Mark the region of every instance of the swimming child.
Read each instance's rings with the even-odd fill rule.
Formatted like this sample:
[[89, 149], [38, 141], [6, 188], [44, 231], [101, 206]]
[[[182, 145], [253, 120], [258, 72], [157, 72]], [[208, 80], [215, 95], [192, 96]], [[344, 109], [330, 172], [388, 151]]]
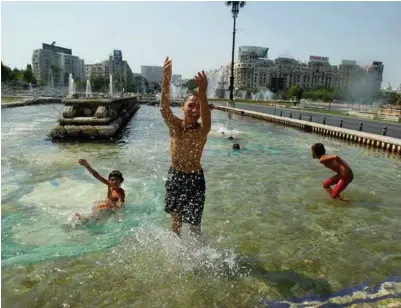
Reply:
[[[336, 155], [327, 155], [323, 143], [315, 143], [311, 148], [313, 158], [319, 159], [322, 164], [326, 167], [332, 170], [337, 173], [337, 174], [323, 182], [323, 187], [330, 195], [334, 199], [341, 198], [340, 193], [344, 191], [347, 186], [352, 182], [353, 178], [353, 174], [352, 170], [346, 162]], [[333, 190], [330, 187], [336, 185]]]
[[120, 209], [124, 206], [125, 198], [125, 191], [120, 187], [124, 180], [121, 172], [117, 170], [113, 170], [109, 175], [108, 180], [103, 177], [96, 171], [95, 171], [85, 159], [81, 159], [77, 162], [83, 166], [97, 179], [101, 182], [108, 186], [107, 199], [103, 201], [96, 202], [92, 209], [92, 215], [88, 217], [84, 217], [84, 216], [77, 213], [74, 214], [75, 217], [82, 221], [86, 221], [93, 218], [97, 218], [101, 212], [109, 210], [115, 210]]
[[233, 146], [233, 150], [240, 150], [240, 144], [236, 143], [234, 143]]

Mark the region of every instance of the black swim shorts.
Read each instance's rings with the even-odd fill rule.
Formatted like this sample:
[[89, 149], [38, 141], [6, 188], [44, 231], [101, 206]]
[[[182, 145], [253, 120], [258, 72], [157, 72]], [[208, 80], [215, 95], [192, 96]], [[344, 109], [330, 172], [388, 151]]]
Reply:
[[165, 185], [166, 189], [165, 202], [165, 211], [170, 214], [175, 213], [182, 215], [183, 222], [193, 225], [200, 225], [203, 213], [205, 198], [205, 194], [206, 188], [203, 170], [192, 173], [188, 173], [180, 172], [170, 168], [168, 174], [168, 178]]

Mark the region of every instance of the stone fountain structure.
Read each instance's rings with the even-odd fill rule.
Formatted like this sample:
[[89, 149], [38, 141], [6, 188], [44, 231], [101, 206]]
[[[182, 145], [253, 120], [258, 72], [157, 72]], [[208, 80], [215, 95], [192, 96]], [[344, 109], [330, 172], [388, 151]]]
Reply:
[[101, 97], [92, 97], [90, 82], [87, 79], [85, 98], [79, 98], [75, 91], [75, 83], [70, 73], [69, 86], [69, 92], [66, 99], [62, 100], [64, 107], [61, 118], [58, 119], [58, 124], [49, 132], [49, 137], [55, 140], [86, 139], [109, 139], [116, 135], [120, 130], [124, 128], [129, 121], [140, 107], [136, 97], [113, 97], [112, 80], [110, 77], [110, 84], [109, 97], [105, 98]]
[[129, 121], [140, 107], [136, 97], [113, 97], [113, 89], [112, 76], [110, 76], [109, 95], [107, 98], [101, 97], [93, 97], [89, 80], [87, 80], [85, 98], [79, 98], [79, 96], [75, 91], [75, 82], [70, 73], [69, 84], [69, 91], [67, 98], [62, 100], [64, 107], [61, 118], [58, 119], [58, 124], [49, 132], [49, 137], [55, 140], [86, 139], [106, 139], [113, 138], [120, 130], [124, 128]]
[[55, 140], [80, 139], [109, 139], [116, 135], [120, 130], [124, 128], [129, 121], [140, 107], [135, 97], [122, 97], [120, 98], [86, 98], [72, 99], [68, 98], [63, 100], [64, 108], [62, 113], [62, 117], [58, 119], [58, 124], [49, 132], [49, 137]]

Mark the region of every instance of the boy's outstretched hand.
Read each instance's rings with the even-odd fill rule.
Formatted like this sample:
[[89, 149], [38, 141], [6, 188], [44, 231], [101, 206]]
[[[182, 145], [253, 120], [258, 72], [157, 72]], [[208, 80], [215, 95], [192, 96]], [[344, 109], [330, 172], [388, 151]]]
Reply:
[[198, 72], [198, 73], [195, 77], [195, 83], [198, 87], [199, 89], [199, 91], [206, 91], [207, 89], [208, 82], [207, 77], [204, 71], [200, 72]]
[[87, 159], [79, 159], [78, 163], [81, 165], [85, 167], [89, 166], [89, 163], [85, 160]]
[[169, 85], [171, 80], [172, 72], [172, 60], [167, 57], [165, 60], [163, 67], [163, 73], [162, 71], [163, 80], [163, 84]]

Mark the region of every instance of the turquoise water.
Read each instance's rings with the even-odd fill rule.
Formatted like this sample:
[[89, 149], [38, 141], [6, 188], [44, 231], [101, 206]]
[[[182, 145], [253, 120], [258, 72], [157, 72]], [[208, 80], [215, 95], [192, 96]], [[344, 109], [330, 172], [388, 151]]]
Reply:
[[[31, 307], [187, 307], [253, 307], [263, 299], [279, 300], [308, 295], [323, 296], [368, 280], [377, 282], [389, 276], [401, 276], [401, 209], [400, 205], [401, 159], [380, 151], [372, 151], [325, 137], [304, 133], [296, 130], [236, 116], [229, 123], [225, 112], [213, 111], [213, 126], [202, 159], [207, 183], [207, 196], [203, 221], [204, 235], [199, 242], [193, 240], [185, 227], [182, 239], [178, 239], [169, 232], [169, 217], [163, 212], [164, 185], [169, 165], [168, 134], [157, 108], [144, 106], [137, 112], [119, 143], [83, 143], [59, 144], [46, 140], [46, 135], [54, 125], [63, 106], [54, 105], [15, 108], [2, 110], [2, 303], [6, 306], [31, 303]], [[73, 226], [70, 221], [74, 211], [88, 213], [93, 202], [104, 198], [107, 190], [76, 162], [84, 157], [105, 177], [113, 169], [121, 170], [125, 178], [123, 185], [127, 195], [127, 206], [122, 212], [87, 226]], [[355, 180], [343, 194], [352, 201], [345, 203], [331, 200], [320, 184], [333, 174], [310, 157], [310, 146], [317, 141], [323, 142], [329, 152], [341, 155], [354, 168]], [[225, 139], [221, 132], [236, 137], [243, 150], [232, 152], [232, 141]]]

